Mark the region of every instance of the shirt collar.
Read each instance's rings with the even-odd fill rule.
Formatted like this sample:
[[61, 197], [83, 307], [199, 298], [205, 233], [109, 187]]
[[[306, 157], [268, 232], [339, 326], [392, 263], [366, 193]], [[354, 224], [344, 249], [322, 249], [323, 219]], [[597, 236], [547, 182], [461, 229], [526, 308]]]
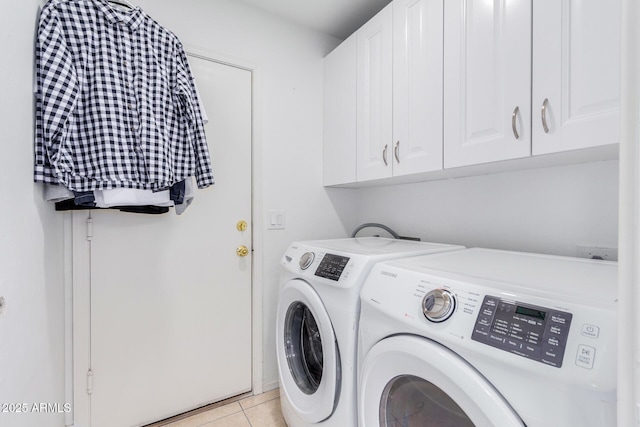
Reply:
[[108, 2], [107, 0], [99, 0], [98, 3], [99, 10], [103, 13], [109, 22], [116, 24], [121, 22], [131, 27], [132, 30], [137, 30], [144, 20], [144, 12], [138, 7], [128, 12], [120, 13], [113, 8]]

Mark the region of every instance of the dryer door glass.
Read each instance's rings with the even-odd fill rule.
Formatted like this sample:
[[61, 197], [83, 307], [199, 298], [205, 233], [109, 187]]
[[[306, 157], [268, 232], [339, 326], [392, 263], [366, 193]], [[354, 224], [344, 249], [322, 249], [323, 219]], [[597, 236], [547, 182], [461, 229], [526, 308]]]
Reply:
[[395, 378], [389, 382], [382, 393], [379, 416], [380, 426], [391, 427], [405, 426], [410, 427], [417, 426], [426, 427], [474, 427], [473, 423], [459, 406], [441, 389], [429, 382], [419, 377], [408, 375], [402, 375]]
[[322, 340], [317, 322], [313, 315], [307, 306], [300, 302], [295, 302], [289, 306], [286, 316], [284, 334], [286, 357], [290, 372], [300, 390], [309, 395], [317, 391], [323, 375], [323, 361]]

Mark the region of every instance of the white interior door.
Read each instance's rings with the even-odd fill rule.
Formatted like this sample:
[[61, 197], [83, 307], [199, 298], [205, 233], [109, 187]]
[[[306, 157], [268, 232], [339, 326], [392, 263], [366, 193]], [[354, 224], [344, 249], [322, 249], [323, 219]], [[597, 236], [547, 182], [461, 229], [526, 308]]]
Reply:
[[[190, 61], [209, 121], [206, 127], [216, 185], [204, 190], [198, 190], [191, 206], [179, 217], [172, 211], [163, 215], [128, 214], [117, 211], [92, 211], [93, 237], [91, 243], [91, 294], [90, 367], [93, 377], [90, 405], [91, 427], [103, 427], [143, 425], [251, 390], [251, 254], [241, 258], [235, 251], [239, 245], [251, 246], [251, 72], [193, 57]], [[248, 223], [247, 231], [239, 231], [235, 226], [240, 219]]]

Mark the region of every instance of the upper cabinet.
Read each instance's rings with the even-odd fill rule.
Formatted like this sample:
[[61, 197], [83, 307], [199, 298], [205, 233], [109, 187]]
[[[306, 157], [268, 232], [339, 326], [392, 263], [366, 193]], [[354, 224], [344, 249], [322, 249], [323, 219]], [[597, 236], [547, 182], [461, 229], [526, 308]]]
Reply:
[[443, 109], [442, 105], [443, 99], [443, 0], [394, 0], [393, 6], [393, 175], [398, 176], [440, 170], [443, 166]]
[[468, 0], [452, 0], [445, 4], [444, 117], [445, 168], [477, 164], [617, 143], [619, 139], [620, 1], [601, 2], [577, 0], [533, 0], [506, 2], [499, 0], [480, 1]]
[[396, 0], [375, 16], [324, 59], [324, 185], [339, 185], [442, 169], [442, 114], [443, 0]]
[[483, 163], [529, 156], [531, 139], [530, 125], [531, 103], [531, 0], [506, 1], [498, 0], [447, 0], [445, 4], [444, 53], [444, 164], [446, 168]]
[[324, 119], [323, 152], [323, 182], [325, 186], [337, 185], [356, 182], [356, 38], [355, 33], [335, 49], [324, 59], [324, 96], [323, 115]]
[[535, 155], [610, 144], [619, 142], [620, 98], [620, 38], [621, 2], [617, 0], [611, 1], [555, 0], [535, 0], [533, 6], [533, 100], [532, 127], [533, 139], [532, 150]]
[[356, 32], [357, 48], [357, 78], [356, 82], [357, 92], [357, 137], [357, 180], [362, 181], [392, 176], [392, 83], [392, 4], [390, 4], [365, 24]]
[[432, 171], [442, 169], [442, 110], [443, 0], [395, 0], [357, 31], [357, 178], [359, 182], [375, 179]]
[[620, 31], [621, 0], [602, 1], [566, 0], [394, 0], [325, 59], [325, 185], [355, 184], [393, 177], [393, 182], [429, 179], [527, 167], [615, 158], [619, 133]]

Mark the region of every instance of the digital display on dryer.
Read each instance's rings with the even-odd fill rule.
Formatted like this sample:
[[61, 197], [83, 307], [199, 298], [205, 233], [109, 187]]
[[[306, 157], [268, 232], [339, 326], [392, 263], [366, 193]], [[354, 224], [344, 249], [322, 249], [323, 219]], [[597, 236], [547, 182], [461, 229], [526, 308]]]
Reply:
[[538, 319], [544, 320], [546, 315], [546, 311], [543, 311], [522, 306], [517, 306], [515, 312], [518, 314], [520, 314]]
[[328, 279], [335, 281], [339, 280], [350, 258], [348, 257], [331, 254], [327, 253], [323, 258], [320, 263], [315, 273], [316, 276]]

